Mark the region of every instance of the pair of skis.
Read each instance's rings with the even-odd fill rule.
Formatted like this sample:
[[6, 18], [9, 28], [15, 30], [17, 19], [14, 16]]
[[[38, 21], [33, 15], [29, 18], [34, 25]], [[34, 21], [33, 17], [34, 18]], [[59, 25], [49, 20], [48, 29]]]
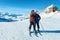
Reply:
[[[34, 35], [38, 37], [38, 33], [42, 36], [40, 29], [39, 31], [37, 30], [35, 31], [29, 31], [29, 35], [32, 36], [32, 33], [36, 34]], [[40, 24], [43, 30], [44, 30], [42, 23], [40, 21]]]
[[31, 37], [32, 37], [33, 32], [37, 38], [39, 33], [41, 36], [42, 36], [41, 32], [37, 30], [35, 31], [29, 31], [30, 38]]

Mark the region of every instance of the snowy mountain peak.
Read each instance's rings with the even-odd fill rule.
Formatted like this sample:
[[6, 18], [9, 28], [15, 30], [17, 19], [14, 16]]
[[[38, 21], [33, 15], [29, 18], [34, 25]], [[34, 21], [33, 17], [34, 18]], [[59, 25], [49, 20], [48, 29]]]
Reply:
[[56, 7], [52, 4], [44, 9], [46, 10], [44, 11], [48, 11], [50, 9], [48, 8]]
[[46, 8], [49, 8], [54, 7], [54, 5], [52, 3], [51, 5]]
[[56, 9], [54, 13], [53, 11], [54, 6], [55, 7], [53, 4], [49, 6], [44, 9], [40, 14], [42, 18], [46, 18], [50, 17], [56, 13]]

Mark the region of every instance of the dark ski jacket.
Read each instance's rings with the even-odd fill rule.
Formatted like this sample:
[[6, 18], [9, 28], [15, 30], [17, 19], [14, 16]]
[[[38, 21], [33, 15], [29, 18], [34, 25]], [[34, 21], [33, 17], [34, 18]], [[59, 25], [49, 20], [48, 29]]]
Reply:
[[39, 22], [40, 18], [41, 19], [40, 15], [36, 13], [35, 16], [35, 22]]

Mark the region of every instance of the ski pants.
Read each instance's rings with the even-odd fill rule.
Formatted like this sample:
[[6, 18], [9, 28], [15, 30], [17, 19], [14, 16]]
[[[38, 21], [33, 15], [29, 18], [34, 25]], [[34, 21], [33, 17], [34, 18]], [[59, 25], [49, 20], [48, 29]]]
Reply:
[[35, 22], [35, 24], [37, 25], [38, 31], [40, 27], [39, 26], [39, 22]]
[[33, 26], [34, 32], [36, 30], [35, 26], [35, 22], [30, 22], [29, 30], [31, 30], [32, 24]]

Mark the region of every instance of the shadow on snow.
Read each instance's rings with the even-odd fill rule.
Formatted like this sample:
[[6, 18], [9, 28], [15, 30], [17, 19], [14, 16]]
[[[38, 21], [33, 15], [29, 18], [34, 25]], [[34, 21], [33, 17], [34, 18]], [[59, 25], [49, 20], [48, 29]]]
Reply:
[[35, 32], [31, 31], [30, 33], [29, 31], [29, 35], [32, 36], [32, 33], [36, 34], [34, 35], [38, 37], [38, 33], [42, 36], [41, 32], [42, 33], [60, 33], [60, 30], [41, 30], [37, 31], [37, 29]]
[[[60, 30], [39, 30], [39, 32], [38, 32], [37, 31], [36, 29], [36, 31], [37, 33], [41, 32], [39, 33], [60, 33]], [[32, 30], [31, 33], [34, 33]]]

